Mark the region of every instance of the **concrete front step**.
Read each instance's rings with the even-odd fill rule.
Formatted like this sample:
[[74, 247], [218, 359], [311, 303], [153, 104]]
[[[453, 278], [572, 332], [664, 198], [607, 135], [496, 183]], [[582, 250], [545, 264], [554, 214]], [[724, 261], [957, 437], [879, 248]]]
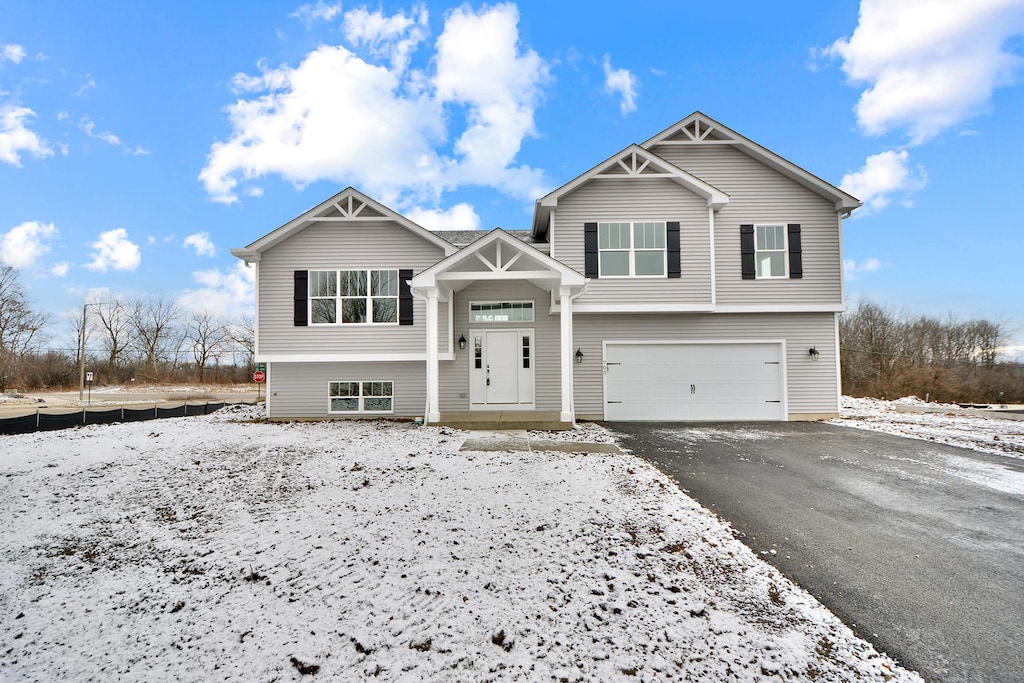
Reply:
[[574, 423], [562, 421], [558, 411], [462, 411], [441, 413], [441, 418], [437, 425], [466, 430], [535, 430], [554, 431], [571, 430]]

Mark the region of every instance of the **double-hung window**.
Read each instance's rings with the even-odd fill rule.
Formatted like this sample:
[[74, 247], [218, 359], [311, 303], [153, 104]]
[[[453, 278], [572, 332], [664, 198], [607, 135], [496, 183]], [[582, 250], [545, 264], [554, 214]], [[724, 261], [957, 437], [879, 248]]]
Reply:
[[398, 324], [399, 283], [397, 270], [326, 270], [328, 271], [309, 271], [309, 294], [312, 324]]
[[597, 224], [598, 234], [599, 269], [600, 277], [666, 277], [666, 223], [662, 221], [647, 221], [645, 222], [606, 222]]
[[393, 413], [393, 381], [336, 381], [329, 383], [329, 404], [328, 408], [330, 413]]
[[786, 261], [787, 246], [786, 241], [786, 224], [757, 224], [754, 226], [755, 232], [755, 253], [756, 275], [757, 279], [768, 278], [787, 278]]

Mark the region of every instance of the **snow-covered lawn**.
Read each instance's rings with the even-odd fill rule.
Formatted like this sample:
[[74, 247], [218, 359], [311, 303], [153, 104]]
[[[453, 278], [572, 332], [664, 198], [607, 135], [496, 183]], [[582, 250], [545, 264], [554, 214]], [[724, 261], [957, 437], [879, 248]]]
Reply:
[[956, 405], [948, 405], [949, 412], [923, 414], [897, 411], [898, 405], [916, 408], [927, 407], [942, 407], [942, 404], [928, 404], [913, 397], [890, 401], [868, 398], [853, 398], [843, 396], [841, 418], [833, 419], [834, 423], [967, 448], [981, 452], [1024, 459], [1024, 421], [955, 414]]
[[[680, 492], [667, 477], [630, 455], [533, 452], [460, 452], [465, 432], [379, 421], [276, 424], [247, 421], [252, 409], [237, 407], [209, 416], [0, 437], [0, 516], [4, 521], [0, 560], [1, 679], [6, 680], [489, 680], [782, 680], [847, 681], [920, 680], [857, 638], [829, 612], [738, 543], [727, 527]], [[606, 440], [599, 427], [590, 426], [582, 438]]]

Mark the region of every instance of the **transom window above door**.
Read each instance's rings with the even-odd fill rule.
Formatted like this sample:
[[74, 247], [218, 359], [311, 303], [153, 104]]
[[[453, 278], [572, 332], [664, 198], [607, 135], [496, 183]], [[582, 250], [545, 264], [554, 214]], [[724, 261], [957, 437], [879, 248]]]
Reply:
[[598, 234], [599, 268], [600, 277], [666, 277], [666, 221], [646, 221], [644, 222], [601, 222], [597, 224]]
[[506, 302], [470, 303], [470, 323], [519, 322], [534, 322], [533, 302], [528, 301], [524, 302]]
[[310, 319], [312, 324], [398, 324], [399, 283], [397, 270], [327, 270], [309, 272]]

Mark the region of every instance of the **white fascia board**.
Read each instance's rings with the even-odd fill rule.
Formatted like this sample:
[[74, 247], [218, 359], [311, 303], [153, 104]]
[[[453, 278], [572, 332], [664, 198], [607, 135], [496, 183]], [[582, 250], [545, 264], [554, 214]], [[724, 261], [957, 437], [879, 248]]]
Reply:
[[841, 303], [834, 304], [801, 304], [731, 305], [717, 305], [712, 312], [717, 313], [800, 313], [806, 312], [811, 313], [842, 313], [845, 309], [845, 305]]
[[260, 262], [260, 253], [246, 248], [234, 248], [229, 251], [232, 255], [242, 260], [247, 264]]
[[[574, 303], [572, 309], [574, 314], [601, 313], [617, 313], [621, 314], [644, 313], [710, 313], [715, 311], [712, 304], [588, 304]], [[550, 313], [554, 314], [560, 312], [560, 307], [552, 304]]]
[[334, 208], [335, 204], [350, 196], [380, 213], [382, 217], [366, 217], [367, 220], [390, 220], [398, 224], [425, 240], [440, 248], [446, 256], [458, 250], [458, 248], [425, 228], [417, 224], [393, 210], [350, 186], [269, 233], [247, 246], [246, 250], [261, 252], [267, 250], [293, 234], [305, 228], [322, 212]]
[[699, 111], [696, 111], [641, 144], [641, 148], [648, 149], [656, 146], [681, 128], [688, 125], [696, 119], [708, 124], [730, 137], [744, 152], [818, 194], [833, 200], [838, 212], [848, 213], [861, 206], [863, 202], [790, 161], [731, 129]]
[[[272, 363], [351, 362], [426, 362], [426, 352], [421, 353], [368, 354], [262, 354], [255, 357], [256, 362]], [[439, 360], [454, 360], [454, 353], [439, 353]]]

